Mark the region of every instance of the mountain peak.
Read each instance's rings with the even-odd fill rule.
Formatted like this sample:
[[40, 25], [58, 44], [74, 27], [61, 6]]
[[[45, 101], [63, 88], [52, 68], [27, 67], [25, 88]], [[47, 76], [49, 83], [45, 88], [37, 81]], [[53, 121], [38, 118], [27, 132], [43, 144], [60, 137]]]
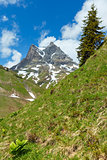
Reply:
[[28, 53], [32, 51], [31, 50], [37, 51], [38, 50], [39, 50], [37, 46], [33, 44], [30, 46], [30, 48], [28, 52]]
[[30, 46], [33, 48], [37, 48], [37, 46], [33, 44]]
[[41, 52], [41, 49], [40, 51], [38, 47], [33, 44], [30, 46], [30, 48], [27, 55], [26, 59], [29, 59], [30, 60], [34, 58], [41, 59], [42, 50]]
[[28, 79], [31, 77], [35, 82], [35, 83], [40, 85], [45, 85], [47, 84], [46, 88], [48, 88], [51, 83], [53, 82], [57, 82], [58, 78], [59, 80], [61, 75], [63, 76], [67, 74], [68, 74], [73, 71], [78, 67], [74, 61], [69, 57], [58, 47], [52, 42], [43, 50], [41, 50], [33, 44], [31, 45], [27, 55], [26, 58], [21, 61], [20, 64], [19, 64], [14, 67], [12, 67], [13, 70], [17, 70], [18, 71], [18, 75], [22, 75]]
[[55, 45], [56, 46], [53, 42], [50, 42], [49, 46], [51, 46]]
[[52, 42], [43, 50], [45, 53], [50, 55], [54, 53], [58, 50], [59, 51], [60, 49], [62, 53], [63, 51]]

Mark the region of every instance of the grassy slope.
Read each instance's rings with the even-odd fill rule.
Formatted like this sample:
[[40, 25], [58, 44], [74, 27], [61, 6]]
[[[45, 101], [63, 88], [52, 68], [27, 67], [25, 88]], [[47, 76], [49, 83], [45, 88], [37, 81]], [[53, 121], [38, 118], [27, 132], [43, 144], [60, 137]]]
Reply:
[[[107, 65], [107, 40], [102, 47], [90, 58], [84, 66], [72, 73], [55, 86], [55, 87], [48, 90], [40, 97], [32, 103], [27, 105], [16, 114], [17, 115], [9, 116], [0, 122], [0, 132], [1, 134], [0, 139], [1, 159], [12, 159], [9, 153], [9, 144], [17, 138], [22, 139], [29, 139], [29, 137], [36, 141], [36, 143], [29, 142], [26, 148], [29, 148], [28, 152], [17, 157], [14, 159], [27, 160], [45, 160], [49, 159], [56, 160], [61, 160], [65, 159], [70, 160], [94, 160], [107, 158], [106, 145], [105, 141], [106, 137], [106, 124], [105, 119], [106, 115], [107, 97], [106, 87], [107, 81], [106, 77]], [[5, 133], [3, 133], [3, 129], [5, 129]]]
[[[1, 65], [0, 68], [0, 117], [3, 117], [9, 113], [10, 113], [18, 109], [24, 105], [25, 104], [29, 102], [23, 99], [32, 98], [29, 95], [29, 94], [25, 88], [25, 86], [28, 86], [31, 91], [37, 96], [38, 96], [38, 94], [42, 92], [42, 89], [41, 89], [37, 86], [33, 83], [35, 82], [25, 80], [17, 76], [16, 73], [15, 73], [11, 71], [6, 71]], [[20, 97], [22, 98], [20, 99], [10, 98], [9, 96], [14, 93], [15, 93]]]

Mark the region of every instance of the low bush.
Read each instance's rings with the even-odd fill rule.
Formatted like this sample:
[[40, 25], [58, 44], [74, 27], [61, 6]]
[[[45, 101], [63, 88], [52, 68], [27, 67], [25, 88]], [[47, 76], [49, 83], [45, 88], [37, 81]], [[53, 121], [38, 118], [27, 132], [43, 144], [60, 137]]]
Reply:
[[20, 154], [22, 151], [23, 153], [24, 147], [27, 143], [29, 141], [25, 140], [20, 141], [18, 138], [16, 141], [17, 142], [12, 142], [10, 145], [10, 152], [11, 154], [16, 155]]

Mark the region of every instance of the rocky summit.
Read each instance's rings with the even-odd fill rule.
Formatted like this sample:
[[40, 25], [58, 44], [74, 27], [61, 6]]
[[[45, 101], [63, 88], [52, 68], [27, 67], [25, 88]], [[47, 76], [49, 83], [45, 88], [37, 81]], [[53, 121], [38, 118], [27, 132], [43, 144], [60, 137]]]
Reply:
[[57, 83], [58, 80], [64, 77], [65, 77], [65, 75], [70, 73], [78, 68], [78, 64], [76, 63], [69, 57], [58, 47], [52, 42], [43, 50], [40, 50], [39, 48], [34, 45], [31, 45], [31, 46], [26, 57], [20, 63], [13, 67], [12, 66], [12, 70], [16, 70], [18, 73], [18, 75], [20, 75], [24, 78], [28, 79], [30, 78], [34, 80], [36, 84], [38, 84], [41, 88], [41, 86], [45, 86], [47, 89], [52, 82]]

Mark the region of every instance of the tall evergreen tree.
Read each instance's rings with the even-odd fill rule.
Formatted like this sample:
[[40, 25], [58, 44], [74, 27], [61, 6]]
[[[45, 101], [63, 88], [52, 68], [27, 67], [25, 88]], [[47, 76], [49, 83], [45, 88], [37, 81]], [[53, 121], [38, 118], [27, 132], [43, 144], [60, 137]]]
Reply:
[[94, 51], [98, 49], [102, 43], [105, 37], [104, 32], [100, 31], [105, 27], [101, 27], [99, 26], [102, 21], [99, 20], [101, 19], [97, 17], [97, 8], [96, 10], [94, 4], [92, 4], [91, 9], [92, 10], [88, 11], [88, 16], [84, 18], [86, 19], [84, 20], [83, 21], [84, 26], [82, 28], [82, 32], [83, 32], [81, 36], [80, 42], [80, 46], [79, 46], [77, 51], [79, 62], [80, 60], [80, 66], [82, 66], [90, 56], [94, 54]]

